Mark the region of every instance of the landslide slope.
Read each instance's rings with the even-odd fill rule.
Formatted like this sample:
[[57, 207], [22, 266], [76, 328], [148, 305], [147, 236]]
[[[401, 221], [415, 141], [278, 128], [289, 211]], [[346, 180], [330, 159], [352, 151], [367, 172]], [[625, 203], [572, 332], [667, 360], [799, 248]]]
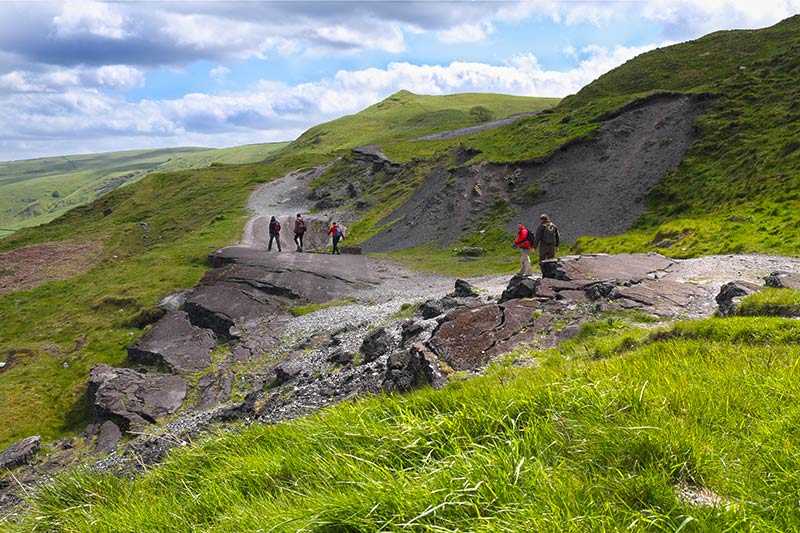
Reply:
[[[371, 251], [407, 249], [399, 254], [432, 267], [442, 267], [440, 248], [479, 245], [501, 256], [517, 219], [532, 223], [540, 211], [548, 211], [561, 225], [567, 241], [584, 251], [654, 251], [685, 257], [709, 253], [751, 252], [797, 254], [800, 250], [800, 99], [800, 15], [766, 29], [717, 32], [697, 40], [648, 52], [609, 72], [554, 108], [496, 129], [439, 140], [398, 139], [380, 146], [387, 157], [402, 161], [412, 151], [428, 159], [404, 174], [370, 176], [359, 184], [364, 193], [350, 203], [368, 207], [353, 226], [355, 235]], [[363, 175], [357, 164], [345, 167], [334, 167], [318, 184], [338, 187]], [[374, 185], [389, 183], [390, 195]]]

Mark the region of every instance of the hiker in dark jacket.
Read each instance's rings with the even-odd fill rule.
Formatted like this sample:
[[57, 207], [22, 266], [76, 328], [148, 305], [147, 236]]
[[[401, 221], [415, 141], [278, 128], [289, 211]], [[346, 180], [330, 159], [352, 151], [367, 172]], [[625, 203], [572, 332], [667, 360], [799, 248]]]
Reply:
[[278, 252], [282, 251], [281, 247], [280, 236], [281, 225], [276, 218], [272, 215], [269, 225], [269, 235], [270, 237], [268, 247], [268, 251], [271, 251], [273, 242], [273, 239], [277, 244]]
[[540, 225], [538, 226], [534, 235], [534, 247], [539, 251], [539, 260], [540, 268], [543, 261], [555, 258], [560, 242], [560, 237], [558, 227], [551, 222], [548, 215], [542, 214], [540, 217]]
[[521, 266], [518, 276], [531, 276], [532, 272], [530, 260], [531, 241], [529, 235], [529, 230], [521, 223], [519, 223], [517, 237], [514, 242], [514, 247], [520, 250], [521, 254], [520, 258]]
[[344, 233], [341, 227], [335, 222], [333, 222], [330, 227], [328, 233], [332, 238], [332, 242], [333, 246], [331, 254], [340, 254], [338, 246], [340, 240], [344, 238]]
[[294, 241], [297, 247], [298, 252], [303, 252], [303, 237], [306, 231], [306, 225], [302, 215], [298, 213], [295, 220], [294, 229]]

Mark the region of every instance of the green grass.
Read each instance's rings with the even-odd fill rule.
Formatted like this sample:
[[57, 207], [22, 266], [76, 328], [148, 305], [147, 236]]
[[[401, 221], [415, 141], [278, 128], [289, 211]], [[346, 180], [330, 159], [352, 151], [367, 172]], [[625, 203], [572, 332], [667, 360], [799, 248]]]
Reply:
[[800, 317], [800, 291], [796, 290], [786, 289], [767, 288], [743, 298], [737, 309], [737, 313], [744, 316], [783, 316]]
[[349, 305], [355, 302], [355, 300], [348, 298], [343, 298], [341, 299], [337, 299], [322, 303], [314, 303], [294, 306], [289, 309], [290, 313], [294, 316], [301, 316], [313, 313], [327, 308]]
[[[267, 165], [253, 164], [149, 175], [135, 185], [119, 189], [48, 224], [22, 230], [0, 241], [0, 251], [43, 242], [65, 240], [102, 242], [104, 247], [100, 261], [91, 271], [68, 280], [48, 283], [34, 289], [0, 296], [0, 360], [15, 359], [0, 379], [0, 415], [5, 421], [0, 427], [0, 447], [31, 434], [41, 434], [45, 441], [82, 430], [89, 412], [83, 396], [89, 370], [97, 363], [125, 364], [125, 348], [143, 332], [130, 325], [132, 319], [174, 290], [195, 286], [207, 269], [206, 254], [237, 239], [247, 217], [243, 207], [255, 186], [287, 172], [280, 164]], [[144, 231], [139, 222], [146, 222], [150, 230]]]
[[523, 97], [488, 93], [465, 93], [442, 96], [417, 95], [407, 91], [401, 91], [354, 115], [346, 116], [310, 129], [292, 143], [291, 150], [328, 154], [368, 144], [378, 144], [388, 156], [398, 161], [407, 161], [415, 157], [432, 156], [441, 146], [451, 146], [453, 142], [414, 142], [416, 138], [432, 133], [451, 130], [479, 124], [487, 119], [501, 119], [517, 113], [543, 110], [558, 103], [559, 99]]
[[[89, 473], [70, 474], [37, 495], [31, 513], [15, 528], [21, 531], [151, 531], [168, 530], [219, 531], [267, 530], [362, 531], [388, 530], [553, 531], [620, 530], [653, 531], [713, 531], [736, 530], [785, 531], [800, 528], [795, 498], [800, 488], [800, 454], [794, 433], [800, 413], [800, 348], [796, 342], [758, 345], [739, 334], [751, 324], [780, 338], [786, 328], [797, 329], [796, 321], [777, 318], [707, 319], [690, 325], [713, 333], [707, 338], [639, 333], [636, 341], [598, 358], [575, 349], [578, 345], [596, 344], [618, 336], [618, 330], [595, 331], [559, 350], [526, 354], [542, 361], [538, 367], [523, 370], [497, 365], [487, 376], [454, 383], [439, 391], [427, 389], [405, 396], [382, 396], [339, 405], [312, 416], [279, 425], [255, 425], [209, 438], [198, 445], [174, 451], [164, 464], [133, 480]], [[725, 504], [717, 507], [694, 507], [676, 497], [676, 486], [702, 486], [718, 494]]]
[[201, 168], [216, 164], [241, 164], [262, 161], [270, 154], [283, 147], [288, 143], [268, 143], [222, 149], [184, 148], [128, 151], [64, 156], [5, 162], [0, 162], [0, 228], [11, 229], [34, 226], [53, 220], [70, 209], [90, 202], [107, 190], [118, 179], [131, 183], [152, 172]]

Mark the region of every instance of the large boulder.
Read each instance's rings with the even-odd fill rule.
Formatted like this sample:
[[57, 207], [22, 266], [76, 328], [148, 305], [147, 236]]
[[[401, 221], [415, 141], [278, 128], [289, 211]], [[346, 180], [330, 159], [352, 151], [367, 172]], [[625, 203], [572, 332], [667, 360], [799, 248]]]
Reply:
[[132, 369], [111, 367], [107, 365], [98, 365], [91, 370], [87, 392], [89, 400], [99, 418], [112, 420], [124, 430], [142, 427], [178, 410], [186, 396], [187, 390], [186, 382], [178, 376], [155, 373], [145, 374]]
[[451, 295], [458, 298], [465, 298], [478, 297], [479, 294], [476, 288], [468, 282], [462, 279], [457, 279], [455, 282], [454, 291]]
[[766, 286], [774, 288], [785, 288], [789, 289], [800, 290], [800, 273], [796, 273], [779, 271], [772, 273], [768, 276], [764, 278]]
[[723, 285], [715, 299], [718, 305], [719, 314], [723, 316], [731, 316], [737, 313], [739, 302], [745, 297], [758, 291], [761, 287], [753, 283], [742, 281], [733, 281]]
[[176, 373], [188, 373], [203, 370], [211, 364], [211, 353], [216, 345], [216, 339], [212, 331], [192, 325], [187, 314], [182, 311], [176, 311], [168, 314], [156, 323], [154, 327], [132, 346], [128, 348], [129, 358], [136, 363], [153, 364], [163, 366]]
[[450, 310], [455, 308], [460, 305], [459, 301], [455, 298], [451, 296], [447, 296], [437, 299], [430, 299], [424, 302], [420, 307], [420, 312], [423, 318], [427, 320], [444, 314]]
[[502, 294], [499, 302], [502, 303], [513, 299], [530, 298], [535, 295], [536, 287], [536, 279], [524, 276], [516, 275], [511, 278], [507, 287]]
[[364, 338], [360, 350], [363, 356], [363, 362], [368, 363], [373, 361], [379, 357], [392, 351], [396, 344], [394, 337], [384, 328], [378, 328]]
[[8, 447], [0, 453], [0, 469], [7, 469], [16, 467], [28, 463], [40, 448], [41, 440], [40, 436], [31, 436], [15, 443]]
[[533, 339], [545, 329], [544, 322], [552, 322], [553, 313], [542, 313], [538, 302], [534, 300], [515, 300], [502, 304], [487, 304], [473, 308], [460, 309], [450, 313], [447, 320], [440, 325], [428, 342], [430, 348], [454, 370], [472, 370], [483, 366], [496, 356], [509, 351], [519, 344]]
[[406, 392], [425, 385], [441, 386], [446, 380], [439, 369], [437, 358], [423, 343], [415, 343], [407, 349], [393, 352], [387, 360], [386, 370], [382, 386], [384, 390], [392, 392]]

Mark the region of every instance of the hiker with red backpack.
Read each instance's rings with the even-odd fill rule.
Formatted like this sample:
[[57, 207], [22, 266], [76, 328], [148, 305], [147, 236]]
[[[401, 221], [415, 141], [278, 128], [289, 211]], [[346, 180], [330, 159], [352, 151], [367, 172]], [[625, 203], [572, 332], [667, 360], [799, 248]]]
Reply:
[[279, 252], [283, 251], [281, 250], [280, 234], [281, 226], [275, 216], [272, 216], [269, 225], [269, 237], [268, 251], [271, 251], [273, 242], [273, 240], [277, 243], [277, 247]]
[[295, 220], [294, 229], [294, 241], [296, 245], [296, 252], [303, 252], [303, 238], [306, 231], [306, 224], [301, 214], [299, 212]]
[[540, 215], [540, 224], [537, 228], [533, 238], [534, 247], [538, 249], [539, 253], [539, 260], [540, 268], [543, 261], [555, 259], [560, 242], [560, 237], [558, 227], [552, 222], [547, 214]]
[[519, 249], [521, 253], [520, 257], [521, 267], [518, 276], [532, 276], [532, 270], [530, 260], [530, 251], [533, 247], [531, 234], [524, 224], [519, 223], [517, 237], [513, 244], [514, 248]]
[[340, 226], [335, 222], [333, 222], [330, 227], [328, 233], [332, 238], [332, 242], [333, 246], [331, 254], [340, 254], [338, 246], [340, 240], [344, 238], [344, 232], [341, 226]]

